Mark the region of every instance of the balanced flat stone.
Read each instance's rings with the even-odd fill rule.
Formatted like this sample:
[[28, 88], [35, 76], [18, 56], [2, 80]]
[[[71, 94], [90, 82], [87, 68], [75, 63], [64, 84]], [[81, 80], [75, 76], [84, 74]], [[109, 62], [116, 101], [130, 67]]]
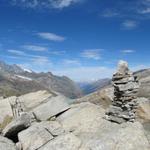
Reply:
[[33, 108], [33, 112], [37, 119], [43, 121], [47, 120], [52, 117], [60, 113], [61, 113], [66, 110], [70, 108], [67, 102], [67, 98], [63, 96], [59, 95], [61, 96], [58, 96], [48, 99], [47, 102], [42, 104], [34, 109]]

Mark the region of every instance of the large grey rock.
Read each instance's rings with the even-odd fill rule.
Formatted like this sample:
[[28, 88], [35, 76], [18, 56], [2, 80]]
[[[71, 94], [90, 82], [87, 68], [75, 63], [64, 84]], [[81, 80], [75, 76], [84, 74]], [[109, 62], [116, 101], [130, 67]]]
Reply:
[[13, 115], [12, 111], [11, 106], [8, 99], [4, 99], [0, 101], [0, 128], [4, 128], [9, 122], [10, 124], [11, 119], [12, 121]]
[[54, 136], [57, 136], [63, 134], [65, 131], [62, 126], [58, 121], [42, 121], [44, 122], [36, 123], [34, 124], [39, 127], [44, 128], [48, 131]]
[[23, 130], [29, 127], [30, 125], [30, 115], [27, 113], [22, 113], [21, 116], [15, 119], [10, 123], [7, 125], [3, 131], [3, 135], [8, 138], [13, 140], [14, 141], [18, 140], [17, 139], [17, 134]]
[[12, 141], [4, 137], [0, 136], [0, 150], [16, 150], [16, 146], [15, 145]]
[[23, 131], [18, 134], [18, 138], [21, 144], [22, 149], [25, 150], [36, 150], [43, 146], [44, 145], [48, 142], [53, 139], [53, 137], [48, 128], [47, 129], [47, 124], [39, 123], [37, 123], [27, 129]]
[[89, 135], [86, 133], [82, 134], [82, 133], [79, 135], [85, 145], [91, 149], [89, 150], [149, 150], [150, 148], [149, 142], [148, 141], [145, 135], [143, 128], [141, 124], [137, 122], [133, 123], [126, 123], [118, 126], [116, 125], [112, 125], [112, 123], [104, 122], [101, 125], [101, 130], [97, 131], [97, 133], [90, 133], [90, 135]]
[[42, 120], [43, 121], [48, 119], [58, 114], [63, 112], [64, 111], [70, 108], [67, 102], [67, 98], [63, 96], [60, 95], [60, 96], [55, 97], [47, 99], [47, 102], [44, 103], [32, 110], [34, 114], [38, 120]]
[[71, 132], [79, 138], [82, 142], [82, 143], [87, 150], [135, 150], [135, 149], [139, 150], [143, 149], [145, 150], [149, 150], [150, 146], [149, 144], [142, 125], [138, 122], [132, 123], [124, 123], [120, 125], [120, 124], [113, 123], [104, 119], [105, 111], [100, 107], [93, 104], [87, 103], [82, 103], [80, 104], [72, 105], [70, 109], [61, 115], [57, 118], [61, 123], [66, 131], [70, 131]]
[[67, 111], [61, 115], [57, 118], [61, 123], [66, 131], [70, 131], [76, 133], [84, 132], [97, 131], [99, 128], [100, 130], [100, 123], [104, 120], [102, 119], [105, 115], [105, 110], [102, 108], [94, 104], [87, 102], [84, 103], [76, 104], [75, 105], [71, 105], [71, 108]]
[[79, 150], [81, 146], [81, 144], [82, 144], [80, 139], [79, 139], [75, 136], [73, 134], [69, 133], [69, 134], [62, 135], [57, 137], [53, 140], [52, 140], [45, 145], [38, 150]]
[[48, 98], [53, 97], [55, 96], [53, 94], [46, 91], [36, 91], [38, 92], [34, 92], [23, 95], [19, 97], [20, 102], [23, 103], [24, 107], [27, 111], [32, 109], [40, 105], [46, 101], [47, 101]]

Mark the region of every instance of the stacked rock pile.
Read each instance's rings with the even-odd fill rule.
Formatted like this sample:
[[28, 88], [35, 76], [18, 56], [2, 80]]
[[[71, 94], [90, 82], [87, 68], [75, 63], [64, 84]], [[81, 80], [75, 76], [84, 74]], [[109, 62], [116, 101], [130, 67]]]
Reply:
[[107, 119], [114, 122], [121, 123], [127, 121], [134, 122], [135, 118], [135, 112], [137, 107], [137, 103], [136, 101], [137, 95], [139, 88], [139, 83], [136, 77], [134, 77], [132, 72], [130, 71], [128, 67], [128, 63], [124, 61], [120, 61], [118, 67], [117, 73], [114, 74], [112, 80], [114, 88], [114, 98], [113, 102], [108, 111], [106, 114], [107, 114]]

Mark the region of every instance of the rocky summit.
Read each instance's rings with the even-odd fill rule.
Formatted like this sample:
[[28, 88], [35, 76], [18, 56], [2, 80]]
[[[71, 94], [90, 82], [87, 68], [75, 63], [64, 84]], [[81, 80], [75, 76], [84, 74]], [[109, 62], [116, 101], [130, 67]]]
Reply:
[[137, 106], [137, 95], [139, 88], [139, 83], [137, 79], [137, 77], [133, 76], [133, 73], [129, 70], [128, 65], [128, 63], [124, 61], [120, 61], [118, 65], [118, 69], [116, 73], [113, 76], [112, 81], [114, 88], [114, 97], [113, 102], [108, 111], [106, 114], [107, 114], [107, 119], [114, 122], [121, 123], [125, 121], [127, 121], [134, 122], [135, 118], [135, 113]]

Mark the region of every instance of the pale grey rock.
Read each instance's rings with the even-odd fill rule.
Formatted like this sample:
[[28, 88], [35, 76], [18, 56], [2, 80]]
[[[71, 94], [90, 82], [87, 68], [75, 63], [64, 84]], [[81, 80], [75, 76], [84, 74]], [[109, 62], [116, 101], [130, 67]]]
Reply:
[[58, 117], [57, 120], [60, 121], [60, 122], [65, 130], [70, 132], [77, 133], [84, 132], [96, 131], [101, 128], [100, 127], [101, 122], [105, 119], [101, 119], [105, 116], [105, 110], [102, 108], [94, 104], [87, 102], [83, 103], [77, 104], [74, 105], [71, 105], [71, 108], [67, 111]]
[[0, 136], [0, 150], [17, 150], [15, 144], [10, 140], [4, 137]]
[[120, 125], [106, 121], [102, 121], [101, 126], [97, 132], [90, 132], [88, 133], [86, 132], [78, 134], [77, 136], [82, 140], [83, 144], [91, 150], [136, 150], [149, 150], [150, 146], [145, 134], [143, 128], [141, 124], [137, 122], [133, 123], [124, 123]]
[[54, 96], [53, 94], [46, 91], [36, 91], [38, 92], [34, 92], [23, 95], [19, 97], [20, 102], [23, 103], [24, 107], [27, 111], [31, 110], [36, 107], [47, 101], [48, 98], [54, 97]]
[[27, 129], [23, 131], [18, 134], [18, 138], [21, 144], [22, 149], [25, 150], [36, 150], [43, 146], [44, 145], [48, 142], [53, 139], [53, 137], [51, 133], [49, 131], [45, 126], [45, 125], [38, 123], [35, 124]]
[[129, 82], [126, 84], [122, 83], [124, 84], [118, 84], [120, 85], [116, 84], [118, 85], [113, 85], [120, 91], [124, 91], [122, 92], [126, 91], [130, 90], [129, 91], [137, 89], [139, 89], [139, 84], [136, 82]]
[[16, 145], [17, 150], [22, 150], [21, 143], [19, 142], [17, 142]]
[[144, 149], [145, 150], [149, 150], [150, 146], [149, 144], [142, 125], [138, 122], [132, 123], [126, 123], [119, 124], [113, 123], [104, 119], [105, 111], [100, 107], [96, 105], [89, 103], [81, 103], [79, 104], [73, 105], [72, 104], [70, 109], [61, 115], [57, 118], [61, 123], [66, 131], [70, 131], [71, 132], [75, 135], [82, 141], [82, 145], [84, 145], [84, 148], [88, 150], [135, 150], [135, 148], [138, 150]]
[[123, 75], [129, 72], [128, 65], [129, 64], [125, 61], [121, 60], [120, 62], [119, 60], [117, 73], [119, 74], [123, 74]]
[[21, 116], [15, 119], [4, 128], [3, 133], [4, 136], [13, 140], [16, 140], [17, 134], [23, 130], [29, 127], [30, 125], [30, 115], [27, 113], [22, 113]]
[[81, 144], [82, 144], [80, 139], [79, 139], [74, 135], [71, 133], [67, 133], [69, 134], [65, 134], [57, 137], [49, 142], [45, 145], [40, 148], [39, 150], [80, 150]]
[[0, 126], [4, 126], [5, 128], [5, 122], [7, 122], [8, 117], [9, 119], [13, 118], [13, 114], [12, 111], [11, 106], [8, 99], [4, 99], [0, 101]]
[[1, 95], [0, 97], [0, 101], [4, 99]]
[[55, 97], [48, 99], [46, 103], [44, 103], [32, 110], [32, 111], [38, 120], [40, 120], [44, 121], [58, 114], [63, 112], [64, 111], [65, 111], [70, 108], [67, 102], [67, 98], [63, 96], [60, 95], [60, 96]]
[[37, 123], [38, 127], [44, 128], [48, 131], [54, 136], [57, 136], [62, 134], [66, 132], [65, 131], [62, 126], [58, 121], [42, 121], [44, 122]]

